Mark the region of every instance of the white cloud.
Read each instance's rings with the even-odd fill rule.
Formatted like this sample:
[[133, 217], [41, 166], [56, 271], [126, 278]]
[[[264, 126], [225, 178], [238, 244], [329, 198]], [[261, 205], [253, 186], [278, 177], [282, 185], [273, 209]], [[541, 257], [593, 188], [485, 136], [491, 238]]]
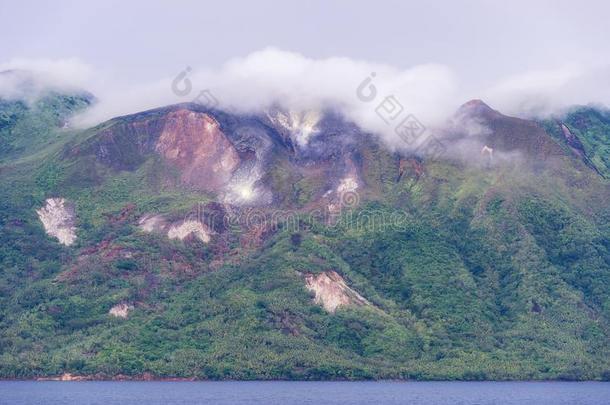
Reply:
[[[216, 69], [194, 67], [184, 76], [192, 85], [188, 94], [180, 95], [172, 91], [172, 83], [178, 74], [145, 84], [122, 84], [76, 58], [55, 60], [41, 59], [15, 59], [0, 65], [0, 70], [17, 69], [32, 71], [40, 86], [72, 89], [79, 87], [92, 92], [100, 102], [76, 120], [75, 124], [89, 126], [110, 118], [175, 103], [193, 101], [201, 91], [208, 89], [219, 102], [219, 108], [243, 112], [261, 112], [274, 105], [296, 111], [319, 110], [325, 107], [336, 107], [350, 119], [366, 130], [379, 134], [389, 145], [401, 148], [407, 146], [394, 131], [397, 123], [408, 114], [412, 114], [429, 129], [441, 125], [453, 114], [457, 107], [471, 97], [481, 98], [493, 107], [506, 114], [523, 115], [545, 114], [578, 103], [610, 103], [610, 70], [606, 67], [586, 67], [578, 65], [568, 65], [555, 69], [528, 72], [504, 78], [488, 88], [477, 91], [464, 88], [450, 67], [439, 64], [425, 64], [403, 69], [391, 65], [339, 57], [312, 59], [297, 53], [271, 48], [267, 48], [242, 57], [231, 59]], [[402, 111], [395, 120], [385, 123], [376, 110], [386, 96], [394, 96], [395, 103], [385, 105]], [[374, 72], [375, 76], [370, 83], [376, 91], [376, 97], [367, 103], [357, 97], [357, 87]], [[0, 96], [15, 93], [10, 81], [0, 75]], [[186, 82], [182, 80], [178, 84], [182, 90]], [[362, 86], [365, 91], [369, 91], [369, 84]]]
[[[446, 66], [434, 64], [420, 65], [405, 70], [388, 65], [337, 57], [325, 59], [310, 59], [301, 54], [268, 48], [240, 58], [229, 60], [219, 69], [192, 69], [185, 77], [191, 82], [192, 88], [188, 95], [178, 96], [171, 89], [172, 77], [142, 86], [114, 88], [107, 86], [94, 92], [101, 102], [82, 118], [84, 123], [90, 124], [119, 115], [173, 103], [191, 101], [203, 90], [208, 89], [219, 101], [219, 107], [245, 112], [260, 112], [274, 105], [295, 111], [318, 110], [325, 107], [338, 107], [347, 117], [367, 130], [381, 134], [392, 145], [402, 145], [394, 132], [395, 125], [408, 114], [413, 114], [426, 126], [436, 125], [447, 117], [461, 101], [456, 98], [457, 81], [452, 71]], [[385, 97], [391, 95], [402, 105], [403, 113], [387, 125], [375, 110]], [[356, 89], [373, 71], [376, 75], [372, 83], [377, 90], [377, 97], [368, 103], [357, 98]], [[180, 82], [180, 89], [184, 89], [185, 82]]]
[[7, 62], [0, 64], [0, 72], [7, 72], [0, 75], [0, 97], [11, 98], [21, 98], [30, 99], [36, 97], [40, 91], [47, 89], [76, 90], [81, 89], [87, 89], [94, 77], [94, 69], [78, 58], [58, 59], [37, 59], [15, 58]]
[[573, 105], [595, 103], [610, 104], [610, 68], [603, 66], [586, 66], [571, 64], [554, 69], [527, 72], [502, 79], [495, 85], [485, 91], [483, 97], [503, 113], [524, 116], [548, 115]]

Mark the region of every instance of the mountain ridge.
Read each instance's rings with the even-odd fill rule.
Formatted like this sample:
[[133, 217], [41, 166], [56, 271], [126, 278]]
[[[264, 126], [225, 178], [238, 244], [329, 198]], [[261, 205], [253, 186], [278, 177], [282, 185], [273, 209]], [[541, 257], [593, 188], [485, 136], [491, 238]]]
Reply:
[[[584, 145], [580, 155], [553, 121], [530, 121], [505, 116], [478, 100], [459, 110], [448, 128], [433, 134], [448, 147], [446, 154], [435, 160], [415, 152], [391, 150], [377, 137], [332, 112], [309, 115], [241, 115], [190, 104], [169, 106], [116, 118], [86, 130], [64, 129], [43, 117], [57, 115], [54, 102], [27, 112], [41, 121], [43, 142], [29, 152], [8, 153], [0, 165], [2, 248], [0, 252], [0, 377], [29, 378], [62, 375], [214, 379], [609, 379], [610, 295], [610, 217], [607, 206], [610, 189], [606, 179], [586, 162], [604, 162], [603, 115], [570, 116], [565, 120], [572, 136]], [[49, 198], [63, 198], [68, 209], [55, 220], [55, 227], [74, 227], [76, 240], [67, 247], [48, 234], [36, 211], [46, 206]], [[13, 131], [8, 139], [11, 143], [21, 134]]]

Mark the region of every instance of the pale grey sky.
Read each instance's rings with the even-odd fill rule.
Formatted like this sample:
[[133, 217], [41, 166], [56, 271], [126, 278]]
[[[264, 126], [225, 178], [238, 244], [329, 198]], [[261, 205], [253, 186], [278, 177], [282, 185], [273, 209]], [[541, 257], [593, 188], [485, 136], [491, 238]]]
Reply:
[[567, 62], [592, 63], [608, 62], [610, 58], [610, 25], [608, 21], [610, 5], [607, 1], [437, 1], [298, 1], [286, 0], [240, 1], [226, 0], [204, 1], [64, 1], [0, 0], [0, 63], [15, 57], [40, 58], [78, 57], [94, 66], [120, 74], [132, 80], [156, 78], [170, 74], [186, 65], [218, 65], [230, 58], [244, 55], [268, 46], [301, 53], [312, 58], [343, 56], [395, 65], [401, 68], [428, 62], [442, 63], [455, 69], [467, 81], [483, 81], [531, 70], [548, 69]]

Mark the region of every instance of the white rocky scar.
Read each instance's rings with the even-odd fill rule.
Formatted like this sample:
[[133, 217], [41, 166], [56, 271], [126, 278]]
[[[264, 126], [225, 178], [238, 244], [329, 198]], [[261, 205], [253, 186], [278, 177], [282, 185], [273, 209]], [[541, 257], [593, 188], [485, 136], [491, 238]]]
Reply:
[[342, 179], [336, 190], [337, 194], [341, 195], [341, 194], [350, 192], [354, 192], [357, 190], [359, 186], [358, 181], [356, 177], [352, 175], [351, 175]]
[[63, 198], [48, 198], [45, 206], [36, 210], [38, 216], [44, 227], [47, 234], [56, 237], [63, 245], [70, 246], [76, 241], [76, 229], [74, 225], [74, 208]]
[[312, 110], [301, 112], [291, 110], [290, 112], [284, 113], [280, 111], [275, 112], [274, 114], [267, 112], [267, 116], [273, 123], [278, 124], [289, 132], [295, 141], [302, 147], [306, 146], [311, 136], [318, 132], [318, 128], [317, 126], [321, 118], [321, 113], [316, 110]]
[[169, 239], [177, 239], [184, 240], [188, 235], [193, 235], [203, 242], [208, 243], [211, 238], [209, 230], [202, 223], [198, 221], [191, 220], [187, 220], [180, 223], [172, 225], [168, 231], [167, 235]]
[[316, 275], [312, 274], [307, 274], [305, 278], [307, 290], [314, 292], [314, 302], [323, 306], [329, 313], [334, 313], [338, 307], [342, 306], [351, 305], [359, 306], [366, 305], [371, 305], [368, 301], [358, 293], [347, 285], [342, 277], [336, 271], [328, 271]]
[[133, 306], [129, 305], [125, 303], [121, 303], [114, 306], [109, 310], [109, 315], [116, 317], [123, 318], [127, 318], [128, 316], [129, 311], [133, 309]]
[[210, 243], [212, 232], [209, 228], [199, 221], [195, 220], [185, 220], [169, 224], [163, 216], [159, 215], [154, 215], [146, 214], [138, 221], [138, 225], [141, 230], [149, 233], [154, 232], [165, 233], [169, 239], [176, 239], [183, 240], [190, 235], [194, 236], [205, 243]]

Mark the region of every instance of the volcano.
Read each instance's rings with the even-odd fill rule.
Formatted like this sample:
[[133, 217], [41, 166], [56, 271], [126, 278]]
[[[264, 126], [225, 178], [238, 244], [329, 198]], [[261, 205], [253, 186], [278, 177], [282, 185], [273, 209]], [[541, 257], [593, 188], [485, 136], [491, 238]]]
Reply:
[[429, 130], [445, 151], [434, 159], [418, 148], [388, 146], [380, 135], [361, 128], [336, 110], [292, 111], [277, 105], [257, 113], [236, 113], [189, 103], [168, 106], [115, 118], [88, 129], [71, 128], [69, 119], [93, 103], [86, 93], [46, 93], [42, 104], [0, 100], [0, 269], [0, 377], [33, 378], [68, 374], [84, 379], [170, 377], [209, 379], [607, 379], [610, 372], [610, 230], [608, 168], [610, 115], [604, 110], [578, 106], [561, 116], [536, 120], [507, 116], [476, 99], [466, 103], [443, 125]]

